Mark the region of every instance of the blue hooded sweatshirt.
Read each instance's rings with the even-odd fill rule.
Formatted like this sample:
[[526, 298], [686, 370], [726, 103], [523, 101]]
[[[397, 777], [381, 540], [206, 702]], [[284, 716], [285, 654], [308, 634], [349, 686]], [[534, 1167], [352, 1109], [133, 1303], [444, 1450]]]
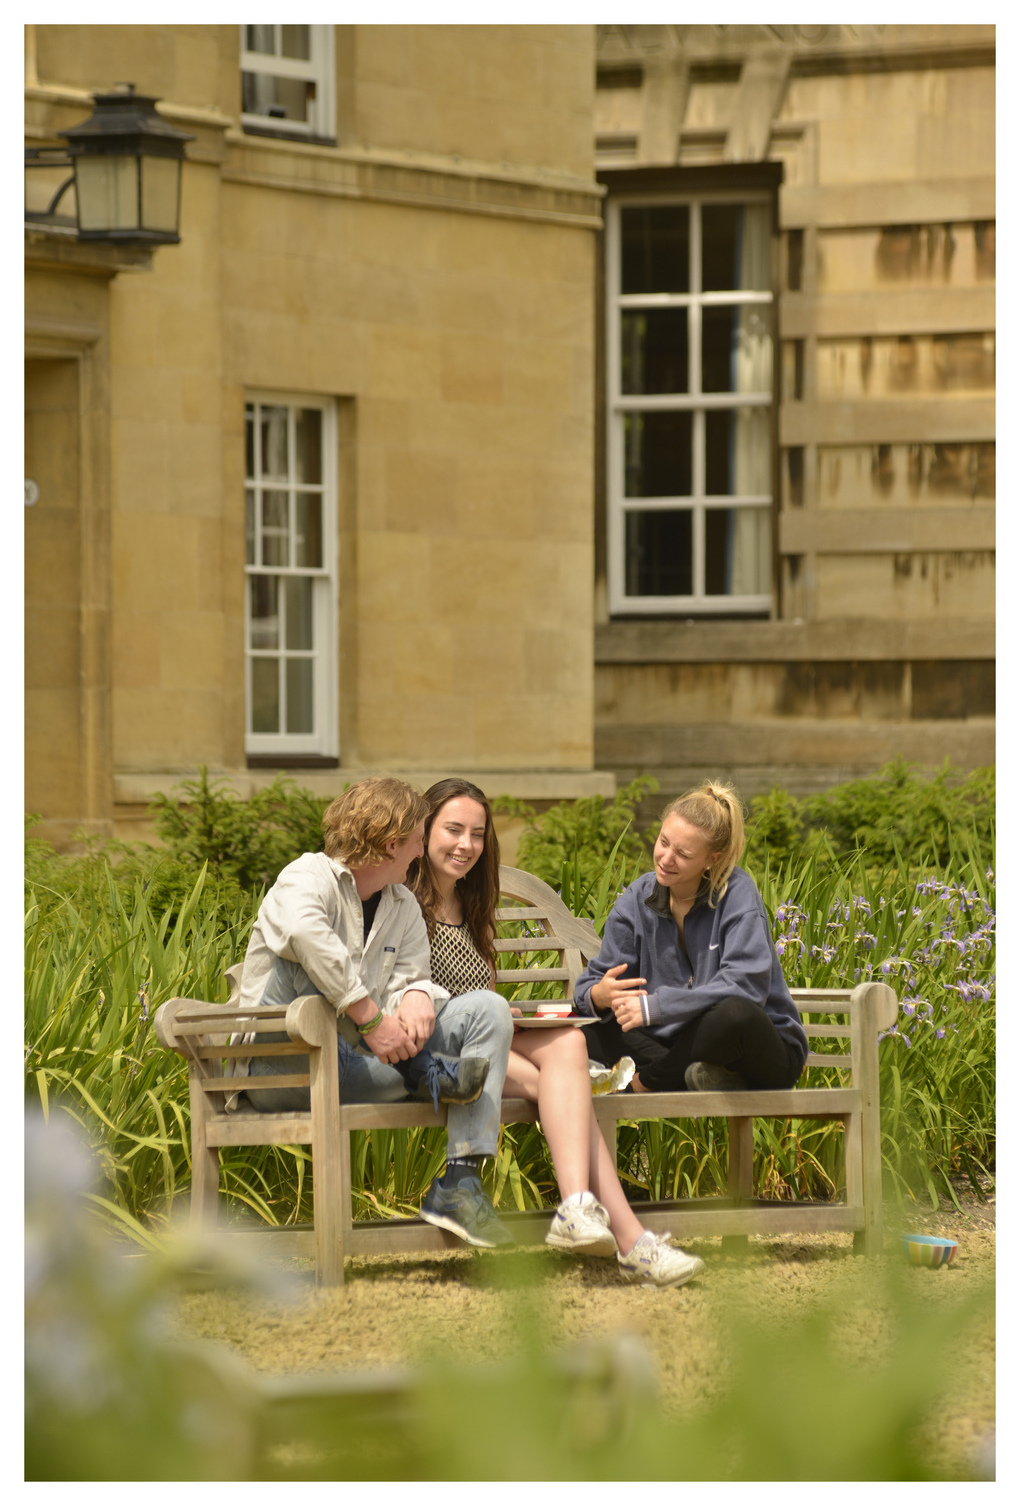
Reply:
[[739, 867], [732, 872], [725, 893], [714, 908], [709, 906], [707, 881], [684, 920], [683, 942], [669, 907], [669, 893], [651, 872], [642, 875], [620, 896], [607, 919], [601, 950], [579, 977], [574, 992], [578, 1014], [596, 1014], [590, 992], [610, 968], [626, 962], [624, 977], [645, 978], [647, 991], [643, 1024], [657, 1036], [668, 1041], [713, 1005], [730, 998], [748, 999], [763, 1008], [782, 1037], [801, 1051], [802, 1066], [808, 1051], [806, 1035], [780, 966], [763, 901], [751, 877]]

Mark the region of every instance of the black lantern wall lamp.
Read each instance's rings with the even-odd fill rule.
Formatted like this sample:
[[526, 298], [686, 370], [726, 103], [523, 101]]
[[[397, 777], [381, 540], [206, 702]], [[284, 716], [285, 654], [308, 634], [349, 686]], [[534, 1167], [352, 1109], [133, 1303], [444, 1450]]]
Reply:
[[26, 213], [26, 222], [36, 224], [56, 223], [59, 202], [73, 183], [76, 191], [78, 239], [136, 246], [179, 243], [181, 165], [185, 157], [185, 143], [195, 138], [171, 125], [155, 111], [156, 97], [136, 94], [132, 83], [110, 92], [94, 94], [94, 113], [84, 122], [58, 134], [67, 141], [67, 148], [26, 148], [26, 167], [48, 168], [72, 166], [72, 175], [61, 185], [44, 212]]

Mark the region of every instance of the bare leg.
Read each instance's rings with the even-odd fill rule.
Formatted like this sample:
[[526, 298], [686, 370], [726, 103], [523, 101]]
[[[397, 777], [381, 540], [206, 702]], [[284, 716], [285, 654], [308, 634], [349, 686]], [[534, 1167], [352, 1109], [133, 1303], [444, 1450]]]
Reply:
[[537, 1102], [543, 1133], [548, 1143], [562, 1199], [589, 1189], [590, 1165], [589, 1121], [592, 1115], [590, 1078], [587, 1065], [587, 1048], [579, 1030], [568, 1027], [561, 1030], [515, 1033], [504, 1088], [504, 1095], [512, 1096], [515, 1092]]
[[645, 1231], [629, 1204], [618, 1176], [615, 1164], [599, 1127], [593, 1105], [590, 1112], [590, 1142], [591, 1190], [609, 1213], [610, 1225], [622, 1254], [627, 1254]]
[[549, 1146], [562, 1200], [579, 1191], [591, 1190], [609, 1213], [611, 1227], [622, 1252], [627, 1254], [644, 1230], [627, 1201], [612, 1158], [595, 1117], [587, 1065], [587, 1048], [578, 1029], [537, 1033], [515, 1032], [504, 1089], [507, 1096], [522, 1096], [538, 1103], [543, 1133]]

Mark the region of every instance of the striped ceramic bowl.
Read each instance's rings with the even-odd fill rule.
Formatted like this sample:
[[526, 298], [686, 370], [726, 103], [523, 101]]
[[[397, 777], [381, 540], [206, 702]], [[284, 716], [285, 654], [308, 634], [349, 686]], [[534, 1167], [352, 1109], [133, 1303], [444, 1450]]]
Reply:
[[900, 1238], [901, 1248], [906, 1258], [911, 1264], [935, 1268], [950, 1263], [955, 1256], [958, 1246], [958, 1241], [946, 1237], [918, 1234], [902, 1234]]

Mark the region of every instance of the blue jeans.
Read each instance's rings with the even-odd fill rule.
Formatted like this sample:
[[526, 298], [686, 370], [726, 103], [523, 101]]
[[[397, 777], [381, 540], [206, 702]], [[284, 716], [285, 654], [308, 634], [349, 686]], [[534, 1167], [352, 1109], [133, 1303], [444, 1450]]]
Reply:
[[[491, 990], [477, 990], [448, 1000], [437, 1013], [434, 1030], [425, 1045], [431, 1052], [450, 1057], [487, 1057], [489, 1070], [481, 1095], [474, 1103], [447, 1105], [447, 1156], [494, 1155], [497, 1147], [501, 1098], [513, 1032], [511, 1015], [506, 1001]], [[381, 1062], [366, 1046], [350, 1044], [337, 1035], [340, 1102], [396, 1102], [407, 1097], [407, 1086], [397, 1068]], [[253, 1080], [308, 1071], [307, 1056], [252, 1057], [247, 1092], [252, 1106], [262, 1112], [309, 1111], [310, 1097], [308, 1088], [257, 1088]], [[298, 997], [319, 992], [301, 965], [278, 958], [267, 980], [260, 1005], [286, 1005]], [[261, 1042], [287, 1041], [286, 1033], [259, 1035]]]

